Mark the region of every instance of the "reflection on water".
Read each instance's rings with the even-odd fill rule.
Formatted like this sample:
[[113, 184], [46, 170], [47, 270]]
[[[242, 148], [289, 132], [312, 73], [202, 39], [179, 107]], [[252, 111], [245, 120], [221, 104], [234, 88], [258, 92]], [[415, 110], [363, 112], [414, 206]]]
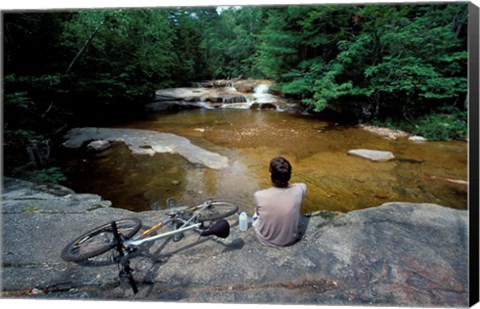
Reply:
[[[178, 155], [160, 154], [151, 157], [147, 156], [132, 155], [125, 145], [119, 143], [110, 149], [99, 154], [83, 154], [68, 161], [65, 172], [70, 180], [69, 186], [78, 192], [90, 192], [99, 194], [112, 202], [114, 206], [139, 211], [165, 205], [165, 200], [171, 196], [186, 204], [200, 202], [207, 198], [227, 199], [237, 202], [245, 210], [251, 212], [253, 192], [270, 185], [268, 167], [270, 159], [279, 155], [285, 156], [293, 165], [292, 182], [304, 182], [309, 186], [302, 213], [318, 210], [334, 210], [343, 212], [380, 205], [392, 201], [402, 201], [437, 204], [460, 209], [467, 209], [467, 187], [462, 181], [467, 181], [467, 142], [437, 142], [417, 143], [406, 140], [391, 141], [354, 127], [347, 127], [292, 114], [272, 111], [234, 110], [223, 109], [211, 110], [199, 109], [170, 114], [151, 115], [150, 119], [131, 123], [128, 128], [146, 129], [172, 133], [189, 138], [194, 144], [230, 158], [230, 167], [219, 171], [191, 164]], [[347, 155], [347, 151], [359, 148], [392, 151], [398, 159], [393, 161], [378, 163]]]

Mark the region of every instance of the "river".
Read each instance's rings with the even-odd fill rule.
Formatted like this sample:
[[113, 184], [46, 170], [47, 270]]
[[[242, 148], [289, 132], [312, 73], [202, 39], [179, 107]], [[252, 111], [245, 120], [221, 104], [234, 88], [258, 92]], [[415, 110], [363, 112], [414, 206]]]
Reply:
[[[77, 152], [69, 156], [64, 165], [64, 172], [69, 179], [67, 185], [79, 192], [96, 193], [113, 202], [113, 206], [138, 211], [163, 208], [167, 198], [172, 197], [184, 204], [198, 203], [208, 198], [226, 199], [238, 203], [241, 208], [251, 213], [253, 192], [270, 186], [268, 167], [270, 159], [280, 155], [285, 157], [293, 164], [292, 182], [307, 183], [308, 191], [302, 210], [302, 214], [317, 210], [330, 210], [342, 212], [377, 206], [387, 202], [399, 201], [437, 204], [458, 209], [467, 209], [467, 185], [463, 182], [467, 180], [467, 143], [462, 141], [436, 142], [413, 142], [406, 139], [388, 140], [356, 127], [330, 123], [299, 114], [269, 110], [194, 109], [168, 113], [151, 113], [148, 118], [132, 122], [121, 126], [125, 128], [145, 129], [176, 134], [190, 139], [193, 144], [228, 157], [230, 163], [228, 169], [216, 170], [192, 164], [177, 154], [133, 155], [124, 144], [117, 142], [109, 149], [100, 153]], [[390, 151], [396, 156], [396, 160], [385, 162], [374, 162], [348, 155], [348, 150], [360, 148]]]

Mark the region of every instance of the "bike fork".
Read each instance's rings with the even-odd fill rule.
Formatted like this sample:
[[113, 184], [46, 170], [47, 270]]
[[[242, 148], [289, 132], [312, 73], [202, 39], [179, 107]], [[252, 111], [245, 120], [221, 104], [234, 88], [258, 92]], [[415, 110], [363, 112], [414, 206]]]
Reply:
[[118, 231], [115, 221], [111, 223], [114, 236], [114, 249], [118, 252], [119, 256], [119, 261], [117, 262], [121, 267], [119, 274], [120, 279], [127, 279], [134, 293], [134, 294], [138, 293], [138, 289], [133, 277], [133, 270], [130, 266], [130, 260], [129, 262], [128, 252], [126, 253], [124, 252], [123, 245], [124, 241], [123, 236]]

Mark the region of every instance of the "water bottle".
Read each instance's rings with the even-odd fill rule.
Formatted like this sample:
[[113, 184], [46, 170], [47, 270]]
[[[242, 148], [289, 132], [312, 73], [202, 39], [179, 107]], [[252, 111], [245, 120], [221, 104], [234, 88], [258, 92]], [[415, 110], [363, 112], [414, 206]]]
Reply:
[[239, 216], [239, 227], [240, 231], [246, 231], [248, 228], [248, 217], [246, 213], [244, 212], [242, 212]]

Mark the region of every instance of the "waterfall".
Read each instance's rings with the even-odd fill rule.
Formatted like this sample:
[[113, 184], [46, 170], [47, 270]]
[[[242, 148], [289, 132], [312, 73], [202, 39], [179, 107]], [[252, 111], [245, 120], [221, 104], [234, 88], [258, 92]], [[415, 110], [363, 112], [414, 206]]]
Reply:
[[247, 101], [247, 99], [242, 95], [238, 95], [240, 96], [235, 96], [226, 98], [222, 98], [222, 103], [224, 104], [241, 103], [246, 103]]
[[239, 100], [235, 101], [224, 100], [222, 107], [226, 108], [247, 109], [278, 109], [275, 103], [283, 101], [282, 99], [276, 96], [269, 93], [270, 86], [267, 84], [259, 84], [254, 87], [253, 92], [243, 97]]
[[207, 102], [206, 102], [205, 98], [199, 98], [196, 102], [198, 105], [199, 106], [206, 109], [214, 109], [214, 107], [213, 107]]
[[270, 86], [266, 84], [258, 84], [254, 89], [254, 94], [259, 95], [264, 94], [268, 94]]
[[269, 90], [270, 86], [266, 84], [258, 84], [254, 89], [253, 98], [254, 96], [254, 101], [257, 103], [268, 103], [277, 102], [278, 98], [270, 94], [269, 95]]

